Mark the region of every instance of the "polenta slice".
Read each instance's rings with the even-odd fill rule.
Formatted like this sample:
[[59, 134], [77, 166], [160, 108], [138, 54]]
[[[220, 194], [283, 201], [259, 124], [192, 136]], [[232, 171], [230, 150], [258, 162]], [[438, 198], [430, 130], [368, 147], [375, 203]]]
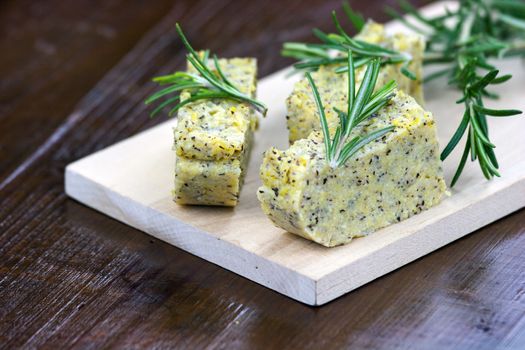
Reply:
[[[399, 89], [412, 96], [423, 105], [422, 77], [422, 58], [425, 45], [424, 40], [420, 35], [399, 33], [392, 36], [387, 35], [383, 26], [370, 20], [356, 38], [373, 44], [385, 46], [410, 56], [412, 60], [408, 67], [415, 75], [417, 79], [413, 80], [402, 74], [401, 69], [402, 64], [389, 64], [383, 66], [378, 78], [378, 87], [392, 80], [396, 80]], [[314, 130], [319, 130], [319, 117], [308, 81], [304, 78], [295, 84], [293, 91], [286, 101], [287, 111], [287, 126], [289, 130], [289, 138], [290, 144], [300, 139], [305, 138]], [[321, 66], [317, 72], [311, 73], [319, 90], [326, 109], [329, 122], [337, 120], [337, 116], [332, 107], [343, 110], [347, 102], [346, 96], [348, 83], [347, 74], [335, 73], [336, 65]], [[364, 75], [365, 67], [356, 69], [356, 80], [359, 84]]]
[[327, 162], [322, 132], [312, 132], [307, 138], [296, 141], [289, 149], [282, 151], [272, 148], [266, 152], [260, 173], [263, 185], [257, 192], [264, 212], [279, 227], [325, 246], [330, 247], [350, 242], [353, 238], [366, 235], [381, 228], [405, 219], [439, 203], [446, 191], [441, 164], [434, 120], [432, 114], [426, 111], [411, 97], [402, 91], [398, 91], [387, 106], [378, 111], [377, 115], [366, 120], [352, 131], [356, 136], [393, 125], [395, 129], [358, 150], [344, 165], [334, 168]]

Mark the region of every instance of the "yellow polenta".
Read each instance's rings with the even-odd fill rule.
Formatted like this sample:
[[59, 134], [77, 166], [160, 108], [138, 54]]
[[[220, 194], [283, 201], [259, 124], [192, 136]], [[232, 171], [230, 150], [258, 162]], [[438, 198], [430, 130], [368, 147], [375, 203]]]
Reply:
[[434, 120], [432, 114], [423, 110], [414, 99], [399, 90], [388, 104], [373, 117], [356, 127], [353, 133], [357, 135], [392, 125], [396, 128], [381, 138], [364, 146], [341, 167], [331, 168], [325, 158], [325, 151], [321, 132], [312, 132], [309, 137], [295, 142], [289, 149], [282, 151], [272, 148], [266, 152], [260, 173], [263, 184], [257, 192], [264, 213], [279, 227], [328, 247], [346, 243], [355, 237], [366, 235], [378, 229], [407, 218], [439, 203], [446, 190], [441, 164]]
[[[247, 104], [224, 99], [211, 99], [188, 104], [180, 109], [178, 113], [178, 123], [174, 130], [176, 158], [174, 200], [180, 204], [188, 204], [236, 206], [252, 144], [253, 134], [257, 127], [257, 117], [251, 107]], [[219, 65], [228, 79], [242, 92], [255, 98], [257, 68], [255, 59], [248, 58], [219, 59]], [[182, 100], [189, 97], [188, 92], [181, 95]], [[194, 70], [190, 65], [189, 70]]]
[[[413, 34], [396, 34], [388, 37], [383, 26], [370, 21], [365, 26], [362, 31], [356, 38], [368, 42], [391, 48], [408, 55], [413, 58], [408, 68], [416, 75], [417, 79], [413, 81], [401, 73], [401, 64], [384, 65], [379, 74], [376, 87], [381, 87], [392, 79], [396, 81], [399, 89], [412, 96], [421, 104], [423, 104], [422, 80], [422, 58], [425, 44], [421, 36]], [[306, 137], [314, 130], [319, 130], [320, 125], [318, 113], [308, 81], [304, 78], [295, 84], [293, 91], [286, 101], [287, 109], [287, 124], [289, 131], [289, 139], [290, 143]], [[335, 73], [336, 66], [330, 65], [328, 66], [321, 66], [317, 72], [311, 74], [320, 93], [327, 115], [328, 122], [333, 122], [339, 120], [333, 109], [335, 107], [346, 111], [347, 98], [346, 94], [348, 82], [347, 74]], [[359, 86], [364, 75], [365, 67], [361, 67], [356, 70], [356, 81]]]

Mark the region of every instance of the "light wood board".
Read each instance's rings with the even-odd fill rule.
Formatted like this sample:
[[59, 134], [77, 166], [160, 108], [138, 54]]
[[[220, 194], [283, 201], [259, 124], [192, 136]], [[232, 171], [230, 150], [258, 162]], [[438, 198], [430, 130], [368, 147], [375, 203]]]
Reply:
[[[173, 186], [174, 160], [172, 129], [177, 120], [171, 120], [71, 164], [66, 167], [65, 188], [68, 195], [89, 206], [116, 219], [285, 295], [310, 305], [321, 305], [402, 266], [525, 206], [525, 117], [491, 118], [491, 134], [501, 165], [502, 177], [489, 182], [484, 179], [476, 163], [468, 163], [462, 178], [451, 192], [451, 196], [436, 207], [363, 238], [357, 239], [345, 246], [326, 248], [310, 242], [273, 226], [260, 209], [255, 193], [260, 183], [258, 173], [263, 151], [271, 146], [287, 148], [287, 131], [285, 125], [285, 98], [290, 92], [296, 78], [286, 78], [287, 69], [262, 79], [259, 84], [259, 97], [269, 105], [269, 115], [261, 121], [239, 205], [235, 208], [180, 206], [173, 202], [170, 192]], [[445, 88], [445, 81], [437, 81], [425, 87], [427, 109], [432, 111], [437, 119], [440, 142], [443, 147], [454, 131], [462, 112], [462, 106], [454, 103], [458, 95], [453, 89]], [[525, 67], [519, 59], [506, 61], [501, 65], [504, 73], [514, 73], [514, 79], [496, 89], [504, 97], [489, 106], [525, 109]], [[459, 149], [445, 164], [446, 179], [450, 181], [459, 157]], [[440, 13], [443, 9], [443, 2], [424, 8], [426, 13]], [[394, 31], [402, 27], [392, 22], [388, 28]]]

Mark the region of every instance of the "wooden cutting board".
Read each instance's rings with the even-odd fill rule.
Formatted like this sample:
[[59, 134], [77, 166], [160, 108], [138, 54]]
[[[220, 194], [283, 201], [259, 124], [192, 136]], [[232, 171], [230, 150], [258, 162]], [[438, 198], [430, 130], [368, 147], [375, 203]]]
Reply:
[[[171, 193], [174, 177], [174, 159], [172, 130], [177, 120], [171, 120], [68, 165], [65, 176], [65, 190], [69, 196], [116, 219], [285, 295], [310, 305], [321, 305], [398, 268], [525, 206], [525, 120], [523, 116], [491, 119], [491, 138], [498, 147], [496, 153], [500, 161], [502, 177], [488, 182], [484, 179], [476, 163], [468, 163], [461, 179], [448, 197], [440, 205], [406, 220], [340, 247], [326, 248], [313, 243], [274, 227], [261, 210], [255, 193], [260, 184], [258, 173], [263, 151], [272, 146], [287, 148], [287, 131], [285, 125], [285, 99], [291, 91], [296, 78], [287, 78], [288, 69], [259, 80], [259, 98], [269, 105], [269, 114], [260, 124], [239, 205], [235, 208], [180, 206], [172, 201]], [[440, 142], [443, 147], [454, 131], [462, 112], [462, 106], [454, 103], [458, 95], [453, 89], [444, 88], [446, 81], [436, 81], [425, 86], [427, 107], [436, 117]], [[504, 97], [489, 106], [494, 107], [525, 109], [525, 67], [518, 58], [501, 63], [503, 73], [513, 73], [513, 79], [494, 90]], [[460, 153], [460, 147], [445, 163], [445, 174], [448, 181], [452, 178]], [[436, 3], [423, 9], [428, 15], [443, 12], [445, 3]], [[394, 31], [405, 30], [397, 23], [388, 23], [388, 29]]]

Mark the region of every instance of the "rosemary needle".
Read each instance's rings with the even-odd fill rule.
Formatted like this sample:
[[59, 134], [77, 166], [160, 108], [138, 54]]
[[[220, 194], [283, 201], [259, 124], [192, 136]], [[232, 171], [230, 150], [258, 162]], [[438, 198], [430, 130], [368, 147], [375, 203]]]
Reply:
[[316, 105], [318, 109], [327, 160], [330, 166], [334, 168], [341, 166], [360, 149], [369, 143], [381, 137], [395, 128], [391, 125], [364, 135], [357, 135], [352, 137], [352, 132], [356, 126], [366, 120], [389, 102], [397, 85], [393, 80], [374, 92], [380, 68], [380, 60], [376, 58], [368, 62], [363, 81], [356, 93], [355, 66], [352, 51], [348, 50], [346, 57], [348, 67], [347, 71], [348, 77], [348, 102], [346, 112], [334, 109], [340, 119], [333, 137], [331, 138], [327, 119], [320, 95], [311, 74], [307, 72], [306, 77], [311, 87]]
[[[153, 81], [164, 87], [146, 99], [144, 103], [149, 104], [160, 101], [163, 98], [167, 98], [162, 102], [149, 115], [154, 116], [161, 112], [166, 106], [173, 105], [168, 114], [171, 116], [178, 110], [185, 105], [197, 101], [207, 99], [228, 99], [247, 103], [264, 116], [267, 111], [266, 104], [243, 93], [226, 77], [219, 64], [217, 57], [213, 55], [213, 64], [215, 71], [211, 70], [208, 65], [209, 57], [209, 51], [205, 51], [202, 57], [192, 47], [183, 32], [179, 24], [177, 22], [176, 29], [187, 51], [187, 60], [195, 69], [199, 73], [179, 72], [154, 78]], [[190, 96], [182, 101], [180, 94], [184, 91], [190, 92]]]

